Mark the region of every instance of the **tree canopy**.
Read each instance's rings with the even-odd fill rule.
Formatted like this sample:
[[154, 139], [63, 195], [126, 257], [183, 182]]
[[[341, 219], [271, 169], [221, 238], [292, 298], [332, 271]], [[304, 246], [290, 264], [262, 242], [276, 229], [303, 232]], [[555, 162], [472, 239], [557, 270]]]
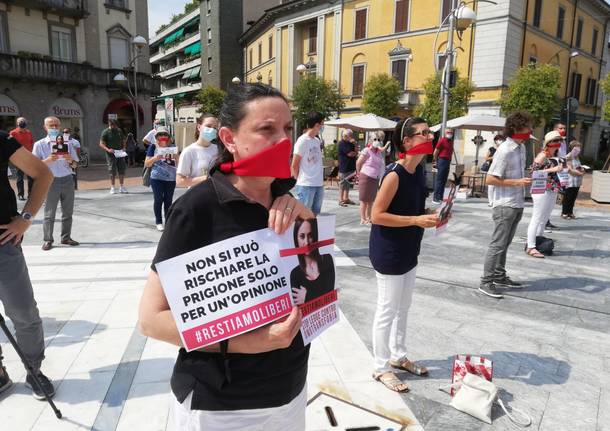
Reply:
[[339, 112], [345, 105], [337, 85], [335, 81], [326, 81], [322, 78], [311, 74], [307, 74], [302, 76], [298, 83], [294, 86], [292, 99], [295, 107], [295, 119], [301, 124], [309, 112], [321, 112], [327, 119], [333, 112]]
[[534, 120], [535, 126], [539, 126], [543, 121], [547, 122], [550, 121], [558, 106], [559, 101], [557, 95], [560, 88], [560, 84], [561, 76], [559, 66], [544, 64], [535, 65], [533, 64], [519, 68], [514, 77], [510, 80], [508, 88], [504, 93], [500, 101], [500, 106], [505, 114], [509, 114], [521, 110], [529, 112], [532, 116]]
[[[424, 92], [425, 100], [416, 110], [416, 114], [426, 119], [431, 126], [442, 122], [442, 110], [443, 102], [441, 96], [441, 86], [442, 80], [440, 71], [426, 79], [424, 86]], [[460, 78], [456, 70], [456, 85], [450, 89], [448, 112], [448, 120], [465, 115], [468, 109], [468, 105], [475, 87], [465, 78]]]
[[606, 96], [606, 100], [603, 107], [603, 119], [606, 121], [610, 121], [610, 74], [608, 74], [601, 83], [602, 90], [603, 92]]
[[221, 107], [224, 100], [226, 96], [226, 92], [216, 87], [208, 85], [200, 90], [197, 94], [196, 98], [198, 102], [202, 105], [198, 112], [203, 113], [209, 113], [218, 116]]
[[388, 74], [379, 74], [373, 76], [368, 79], [364, 89], [363, 108], [364, 112], [374, 114], [383, 117], [389, 117], [396, 113], [399, 107], [399, 99], [402, 92], [401, 86], [397, 80]]

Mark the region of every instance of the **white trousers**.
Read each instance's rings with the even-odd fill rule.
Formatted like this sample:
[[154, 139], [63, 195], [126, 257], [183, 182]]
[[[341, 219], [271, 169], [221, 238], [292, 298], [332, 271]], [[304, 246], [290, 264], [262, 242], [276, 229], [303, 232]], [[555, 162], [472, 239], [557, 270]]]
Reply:
[[182, 403], [174, 402], [174, 425], [176, 431], [305, 431], [305, 410], [307, 402], [307, 386], [306, 384], [300, 394], [289, 403], [279, 407], [260, 409], [224, 411], [190, 410], [192, 391]]
[[398, 360], [406, 356], [406, 347], [407, 319], [408, 311], [411, 304], [415, 281], [417, 267], [412, 270], [402, 275], [387, 275], [376, 272], [378, 292], [377, 306], [373, 326], [373, 347], [375, 372], [386, 372], [391, 370], [389, 360]]
[[532, 194], [533, 205], [532, 216], [528, 227], [527, 238], [527, 248], [535, 248], [536, 242], [536, 236], [543, 235], [545, 226], [551, 214], [556, 202], [557, 192], [547, 191], [543, 194]]

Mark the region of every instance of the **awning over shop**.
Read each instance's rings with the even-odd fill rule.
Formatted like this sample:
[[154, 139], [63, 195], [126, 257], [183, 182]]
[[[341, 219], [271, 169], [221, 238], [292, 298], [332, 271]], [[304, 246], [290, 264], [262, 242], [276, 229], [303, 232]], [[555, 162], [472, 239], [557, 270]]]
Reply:
[[[133, 110], [132, 102], [127, 99], [116, 99], [109, 102], [103, 113], [102, 123], [108, 123], [108, 114], [117, 114], [119, 110], [128, 109]], [[144, 112], [141, 106], [138, 104], [138, 114], [140, 124], [144, 123]]]
[[17, 105], [11, 98], [4, 94], [0, 94], [0, 116], [19, 116], [19, 109]]
[[185, 48], [184, 53], [187, 56], [195, 55], [200, 53], [201, 51], [201, 42], [199, 41], [190, 45]]
[[167, 45], [173, 42], [177, 39], [181, 37], [184, 33], [184, 27], [183, 27], [178, 30], [167, 37], [165, 39], [163, 43]]
[[68, 98], [62, 97], [55, 100], [52, 104], [49, 110], [49, 115], [55, 116], [59, 118], [84, 118], [83, 110], [79, 104], [75, 101]]

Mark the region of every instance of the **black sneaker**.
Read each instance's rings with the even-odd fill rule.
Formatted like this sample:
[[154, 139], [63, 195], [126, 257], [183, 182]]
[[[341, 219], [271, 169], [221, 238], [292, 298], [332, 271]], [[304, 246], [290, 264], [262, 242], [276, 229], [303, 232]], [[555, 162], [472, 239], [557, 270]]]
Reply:
[[503, 298], [503, 295], [499, 293], [498, 292], [494, 284], [495, 283], [487, 282], [482, 282], [479, 287], [478, 291], [488, 296], [499, 299]]
[[549, 222], [548, 220], [545, 226], [548, 229], [552, 229], [559, 230], [559, 227], [551, 223], [549, 219]]
[[[45, 395], [36, 384], [34, 380], [30, 374], [27, 374], [25, 386], [32, 389], [32, 393], [33, 397], [39, 400], [45, 400]], [[37, 374], [37, 377], [40, 383], [49, 397], [50, 398], [55, 395], [55, 388], [51, 382], [40, 370]]]
[[13, 383], [8, 374], [5, 367], [0, 367], [0, 393], [1, 393], [9, 389], [13, 384]]
[[506, 277], [500, 279], [494, 280], [494, 284], [496, 285], [505, 286], [513, 288], [520, 289], [524, 287], [523, 284], [518, 282], [514, 281], [507, 276], [504, 276]]

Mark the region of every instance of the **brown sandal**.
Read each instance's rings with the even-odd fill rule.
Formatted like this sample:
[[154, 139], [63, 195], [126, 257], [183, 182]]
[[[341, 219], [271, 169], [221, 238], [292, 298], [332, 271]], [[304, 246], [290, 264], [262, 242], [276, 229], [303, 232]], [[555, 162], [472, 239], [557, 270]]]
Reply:
[[410, 389], [408, 385], [400, 380], [393, 372], [389, 371], [384, 373], [373, 373], [373, 377], [375, 380], [380, 382], [389, 389], [396, 392], [408, 392]]
[[418, 376], [428, 376], [428, 370], [423, 366], [418, 365], [414, 362], [412, 362], [405, 358], [398, 361], [390, 361], [390, 365], [394, 368], [403, 370], [411, 373]]
[[526, 250], [526, 253], [530, 256], [537, 258], [544, 258], [546, 257], [535, 248], [530, 248]]

